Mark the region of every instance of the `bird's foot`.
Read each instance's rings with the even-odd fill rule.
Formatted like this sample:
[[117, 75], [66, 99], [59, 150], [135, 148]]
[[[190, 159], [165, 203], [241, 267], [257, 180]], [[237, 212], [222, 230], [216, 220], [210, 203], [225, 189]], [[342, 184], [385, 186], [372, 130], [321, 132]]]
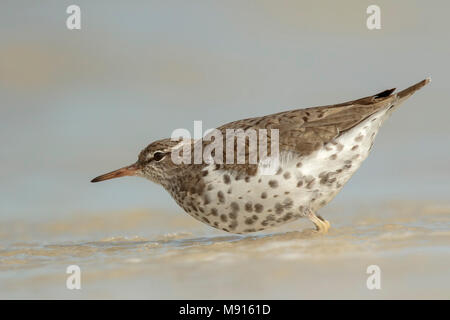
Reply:
[[326, 234], [331, 226], [329, 222], [319, 215], [317, 215], [314, 213], [310, 211], [307, 215], [307, 216], [314, 224], [316, 228], [314, 231], [314, 232], [324, 234]]

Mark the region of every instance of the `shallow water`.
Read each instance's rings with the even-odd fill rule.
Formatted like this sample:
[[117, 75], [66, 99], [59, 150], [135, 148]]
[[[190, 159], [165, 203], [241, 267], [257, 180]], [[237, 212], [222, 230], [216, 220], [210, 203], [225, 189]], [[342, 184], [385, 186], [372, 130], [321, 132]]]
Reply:
[[[316, 235], [307, 220], [295, 222], [269, 232], [246, 235], [227, 234], [205, 226], [183, 213], [136, 211], [76, 215], [71, 218], [30, 224], [23, 221], [3, 221], [0, 227], [0, 298], [226, 298], [450, 298], [450, 205], [406, 202], [395, 201], [373, 208], [361, 205], [356, 207], [336, 207], [322, 211], [333, 227], [327, 235]], [[81, 267], [81, 290], [67, 290], [65, 269], [73, 263]], [[381, 290], [368, 290], [366, 286], [368, 265], [378, 265], [381, 270]], [[158, 230], [167, 230], [166, 234], [158, 234]]]

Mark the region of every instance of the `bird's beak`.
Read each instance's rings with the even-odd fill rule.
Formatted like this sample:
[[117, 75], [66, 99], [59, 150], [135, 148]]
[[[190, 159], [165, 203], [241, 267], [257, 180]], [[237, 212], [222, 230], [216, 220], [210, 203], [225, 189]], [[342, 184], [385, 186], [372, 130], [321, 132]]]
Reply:
[[121, 168], [116, 170], [99, 176], [91, 180], [93, 183], [102, 181], [110, 179], [117, 178], [125, 176], [133, 176], [137, 174], [139, 170], [139, 168], [136, 163], [129, 166]]

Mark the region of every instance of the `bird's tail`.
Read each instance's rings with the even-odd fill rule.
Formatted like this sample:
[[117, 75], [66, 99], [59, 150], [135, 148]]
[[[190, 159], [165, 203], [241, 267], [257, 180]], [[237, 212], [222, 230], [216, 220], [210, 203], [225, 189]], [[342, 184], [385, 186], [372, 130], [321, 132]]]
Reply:
[[427, 84], [431, 82], [431, 78], [429, 77], [403, 90], [396, 93], [391, 93], [395, 91], [395, 89], [396, 88], [384, 91], [386, 92], [390, 91], [387, 95], [386, 99], [393, 99], [391, 103], [392, 103], [388, 110], [386, 114], [386, 118], [390, 116], [402, 103], [418, 90], [425, 86]]
[[425, 86], [427, 84], [431, 82], [431, 78], [429, 77], [425, 79], [401, 91], [396, 94], [399, 100], [399, 103], [396, 104], [398, 104], [402, 102], [408, 98], [414, 93], [418, 90]]

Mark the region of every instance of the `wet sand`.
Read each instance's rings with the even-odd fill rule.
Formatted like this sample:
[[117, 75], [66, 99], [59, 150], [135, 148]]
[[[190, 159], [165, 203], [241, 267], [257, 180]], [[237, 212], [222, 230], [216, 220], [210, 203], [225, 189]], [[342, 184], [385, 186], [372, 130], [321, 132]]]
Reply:
[[[223, 233], [204, 226], [181, 212], [151, 212], [144, 210], [91, 214], [86, 213], [54, 221], [27, 223], [20, 221], [2, 221], [0, 228], [0, 298], [70, 298], [106, 298], [197, 299], [264, 298], [268, 299], [353, 298], [367, 299], [390, 298], [450, 298], [450, 204], [393, 202], [374, 208], [362, 206], [335, 207], [321, 212], [333, 225], [328, 235], [315, 235], [308, 221], [302, 220], [268, 232], [242, 236]], [[67, 290], [65, 268], [73, 263], [81, 267], [81, 290]], [[381, 270], [381, 290], [368, 290], [366, 285], [368, 265], [378, 265]]]

